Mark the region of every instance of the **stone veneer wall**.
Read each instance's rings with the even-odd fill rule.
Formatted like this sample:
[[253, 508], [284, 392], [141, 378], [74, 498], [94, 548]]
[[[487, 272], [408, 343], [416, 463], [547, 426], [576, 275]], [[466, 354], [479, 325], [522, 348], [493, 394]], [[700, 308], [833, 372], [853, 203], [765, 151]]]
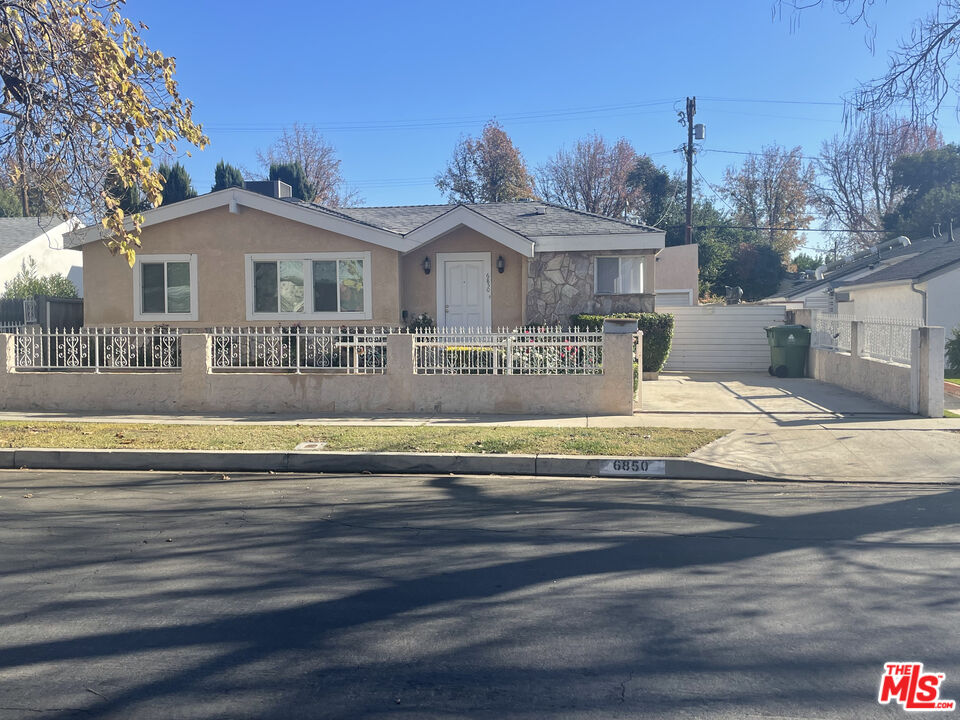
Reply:
[[[654, 312], [655, 298], [653, 293], [638, 294], [594, 295], [594, 260], [595, 252], [541, 252], [528, 262], [528, 276], [526, 304], [527, 323], [539, 323], [567, 325], [571, 314], [582, 313]], [[637, 251], [605, 252], [601, 255], [637, 255]], [[647, 262], [654, 263], [654, 254], [648, 254]]]

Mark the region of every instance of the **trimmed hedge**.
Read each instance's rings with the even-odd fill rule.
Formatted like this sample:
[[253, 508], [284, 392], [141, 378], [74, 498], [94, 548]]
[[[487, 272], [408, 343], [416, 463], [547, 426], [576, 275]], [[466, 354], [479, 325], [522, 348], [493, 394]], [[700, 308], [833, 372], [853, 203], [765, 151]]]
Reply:
[[618, 313], [607, 315], [577, 314], [569, 316], [571, 327], [594, 331], [602, 331], [604, 319], [634, 318], [638, 320], [638, 329], [644, 333], [643, 338], [642, 359], [644, 372], [659, 372], [663, 367], [670, 352], [674, 328], [674, 315], [666, 313]]

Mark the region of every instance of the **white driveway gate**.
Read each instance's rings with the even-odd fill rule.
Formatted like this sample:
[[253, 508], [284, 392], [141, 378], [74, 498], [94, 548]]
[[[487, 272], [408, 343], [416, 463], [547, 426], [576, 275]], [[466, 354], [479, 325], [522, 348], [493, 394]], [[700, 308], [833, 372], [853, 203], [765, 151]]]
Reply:
[[672, 307], [664, 310], [675, 316], [675, 327], [672, 348], [664, 370], [684, 372], [695, 371], [766, 371], [769, 366], [770, 353], [765, 331], [767, 326], [784, 324], [786, 307], [782, 305], [704, 305], [691, 307]]

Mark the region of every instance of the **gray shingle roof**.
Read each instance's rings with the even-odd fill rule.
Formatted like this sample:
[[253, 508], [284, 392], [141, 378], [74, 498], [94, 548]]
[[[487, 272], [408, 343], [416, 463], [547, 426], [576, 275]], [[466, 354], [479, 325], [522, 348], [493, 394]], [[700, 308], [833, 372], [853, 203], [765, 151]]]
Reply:
[[63, 222], [60, 218], [52, 217], [0, 217], [0, 257], [8, 254]]
[[[584, 212], [541, 201], [533, 201], [463, 205], [525, 237], [579, 235], [597, 235], [624, 234], [661, 231], [651, 227]], [[405, 235], [428, 222], [454, 209], [458, 205], [447, 204], [441, 205], [341, 208], [331, 209], [314, 205], [309, 205], [318, 210], [329, 212], [399, 234]]]
[[[883, 282], [910, 280], [918, 280], [956, 263], [960, 262], [960, 242], [945, 242], [941, 240], [937, 245], [901, 262], [873, 273], [852, 280], [847, 284], [851, 286]], [[843, 282], [837, 285], [844, 286]]]
[[[794, 285], [782, 295], [787, 298], [793, 298], [807, 293], [820, 287], [833, 288], [848, 284], [859, 283], [862, 279], [851, 280], [845, 283], [844, 279], [857, 272], [867, 269], [878, 262], [877, 255], [870, 255], [848, 262], [831, 271], [821, 280], [812, 280]], [[926, 248], [939, 244], [940, 238], [927, 237], [915, 240], [908, 246], [897, 246], [883, 250], [880, 254], [881, 262], [893, 261], [901, 257], [907, 257], [924, 252]]]

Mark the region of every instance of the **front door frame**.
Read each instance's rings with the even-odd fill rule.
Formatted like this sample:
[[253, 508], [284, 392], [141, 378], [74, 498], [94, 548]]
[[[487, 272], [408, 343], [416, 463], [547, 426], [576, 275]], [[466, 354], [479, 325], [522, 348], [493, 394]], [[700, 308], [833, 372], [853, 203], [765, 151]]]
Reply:
[[446, 327], [446, 281], [445, 262], [472, 261], [482, 261], [486, 287], [483, 294], [484, 298], [484, 321], [480, 326], [487, 327], [491, 326], [492, 304], [491, 300], [492, 296], [491, 289], [492, 278], [491, 273], [491, 252], [463, 252], [459, 253], [436, 253], [437, 279], [437, 327]]

